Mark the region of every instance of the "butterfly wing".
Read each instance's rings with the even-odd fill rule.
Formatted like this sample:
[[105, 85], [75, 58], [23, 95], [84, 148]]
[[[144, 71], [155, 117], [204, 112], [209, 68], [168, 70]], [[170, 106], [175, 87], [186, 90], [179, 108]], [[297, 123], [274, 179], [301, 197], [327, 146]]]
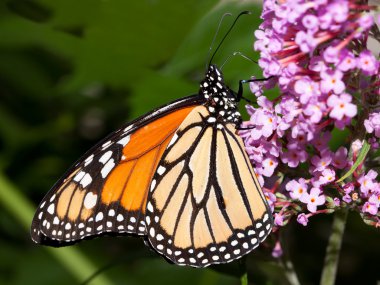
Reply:
[[31, 234], [33, 241], [57, 246], [66, 245], [88, 237], [96, 236], [106, 232], [113, 233], [124, 233], [144, 235], [146, 231], [144, 219], [148, 189], [153, 175], [164, 151], [178, 127], [200, 100], [198, 96], [191, 96], [174, 102], [156, 110], [124, 126], [110, 135], [86, 153], [53, 187], [44, 198], [39, 206], [32, 223]]
[[246, 254], [259, 245], [269, 233], [272, 227], [272, 218], [271, 213], [246, 153], [241, 138], [236, 135], [236, 130], [233, 124], [208, 123], [209, 113], [205, 106], [199, 106], [194, 108], [171, 139], [153, 178], [148, 198], [146, 217], [147, 231], [147, 237], [151, 246], [159, 253], [176, 264], [198, 267], [204, 267], [211, 264], [229, 262]]

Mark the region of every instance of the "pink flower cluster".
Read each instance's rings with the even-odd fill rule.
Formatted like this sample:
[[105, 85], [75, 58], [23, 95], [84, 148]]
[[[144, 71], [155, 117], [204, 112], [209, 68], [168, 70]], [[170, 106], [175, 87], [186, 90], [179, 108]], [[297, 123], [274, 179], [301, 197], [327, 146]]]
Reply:
[[[297, 216], [297, 221], [305, 226], [311, 216], [320, 213], [330, 213], [349, 204], [351, 208], [356, 209], [364, 215], [372, 215], [377, 224], [379, 220], [380, 188], [376, 180], [377, 174], [373, 169], [364, 174], [365, 166], [363, 162], [354, 172], [353, 177], [354, 181], [346, 184], [337, 182], [353, 165], [361, 149], [352, 146], [349, 139], [355, 136], [365, 129], [375, 137], [371, 142], [373, 148], [380, 137], [380, 112], [373, 111], [364, 121], [363, 117], [371, 104], [380, 102], [380, 61], [366, 46], [375, 22], [375, 12], [376, 7], [350, 0], [320, 0], [312, 1], [292, 0], [286, 1], [264, 0], [262, 16], [263, 22], [255, 33], [257, 39], [254, 44], [254, 49], [260, 52], [259, 64], [263, 71], [263, 75], [270, 79], [264, 83], [251, 82], [251, 92], [257, 97], [257, 106], [246, 106], [251, 120], [243, 122], [244, 129], [240, 132], [252, 163], [266, 192], [267, 199], [274, 212], [276, 226], [284, 226], [292, 216]], [[264, 89], [270, 89], [279, 87], [279, 96], [271, 100], [264, 96]], [[348, 138], [342, 138], [340, 130], [348, 131]]]

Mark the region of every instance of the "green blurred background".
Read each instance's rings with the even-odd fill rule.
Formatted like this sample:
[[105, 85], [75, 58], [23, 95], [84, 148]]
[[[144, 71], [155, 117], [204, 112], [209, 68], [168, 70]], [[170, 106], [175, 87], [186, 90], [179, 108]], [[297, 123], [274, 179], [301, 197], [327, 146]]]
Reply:
[[[169, 101], [198, 92], [198, 81], [203, 77], [208, 50], [222, 13], [231, 12], [235, 15], [242, 10], [251, 10], [253, 14], [242, 18], [215, 58], [215, 63], [221, 64], [233, 51], [240, 51], [256, 59], [258, 55], [252, 51], [253, 32], [259, 24], [260, 7], [249, 1], [184, 0], [180, 1], [158, 0], [129, 1], [125, 0], [54, 0], [10, 0], [0, 2], [0, 245], [0, 284], [79, 284], [98, 271], [102, 271], [86, 284], [198, 284], [202, 285], [239, 284], [240, 271], [238, 262], [224, 266], [215, 266], [210, 269], [196, 269], [173, 266], [149, 251], [139, 239], [106, 237], [85, 242], [68, 248], [54, 249], [34, 245], [29, 238], [29, 227], [36, 205], [52, 185], [77, 158], [104, 136], [125, 122]], [[338, 284], [375, 284], [379, 276], [379, 232], [363, 224], [357, 214], [351, 214], [347, 230], [339, 272]], [[293, 222], [285, 230], [286, 249], [294, 262], [302, 284], [317, 284], [330, 228], [331, 217], [313, 218], [307, 229]], [[286, 284], [281, 267], [270, 255], [272, 245], [270, 241], [246, 258], [251, 284]], [[236, 90], [238, 80], [253, 75], [260, 76], [259, 67], [237, 56], [227, 63], [224, 69], [227, 83]], [[224, 23], [222, 30], [226, 30], [228, 24]]]

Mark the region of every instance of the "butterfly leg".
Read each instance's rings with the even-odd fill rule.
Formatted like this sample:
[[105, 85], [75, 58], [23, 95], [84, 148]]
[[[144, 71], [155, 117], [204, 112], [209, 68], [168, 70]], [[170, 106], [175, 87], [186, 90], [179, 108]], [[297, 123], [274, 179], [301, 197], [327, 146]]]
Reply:
[[253, 103], [250, 100], [244, 97], [243, 96], [243, 84], [253, 82], [259, 82], [266, 81], [272, 78], [274, 76], [271, 76], [267, 78], [259, 78], [255, 79], [241, 80], [239, 82], [239, 88], [237, 93], [236, 94], [236, 98], [238, 102], [242, 99], [243, 99], [249, 103]]

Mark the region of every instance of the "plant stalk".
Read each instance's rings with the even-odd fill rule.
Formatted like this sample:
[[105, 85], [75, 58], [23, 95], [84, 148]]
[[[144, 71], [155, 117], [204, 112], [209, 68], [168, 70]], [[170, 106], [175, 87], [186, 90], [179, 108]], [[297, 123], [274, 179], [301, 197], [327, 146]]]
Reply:
[[240, 284], [243, 285], [248, 285], [248, 278], [246, 262], [246, 256], [243, 256], [239, 261], [239, 269], [241, 274], [240, 277]]
[[327, 246], [325, 259], [321, 277], [320, 285], [331, 285], [335, 284], [337, 269], [339, 260], [339, 256], [342, 244], [342, 242], [348, 213], [348, 209], [342, 209], [336, 212], [335, 212], [329, 241]]
[[[29, 235], [29, 230], [35, 208], [22, 194], [20, 190], [2, 173], [0, 171], [0, 204], [11, 213], [17, 222], [25, 228], [25, 235]], [[68, 273], [72, 275], [79, 283], [85, 280], [95, 272], [97, 271], [97, 266], [93, 264], [92, 260], [83, 254], [78, 248], [72, 247], [61, 248], [41, 247], [41, 250], [46, 250], [66, 269]], [[112, 285], [113, 283], [105, 274], [101, 274], [94, 279], [91, 284], [98, 285]]]
[[300, 283], [297, 275], [295, 271], [294, 266], [292, 262], [289, 258], [283, 257], [282, 256], [280, 263], [281, 267], [283, 267], [285, 274], [287, 280], [290, 285], [300, 285]]

